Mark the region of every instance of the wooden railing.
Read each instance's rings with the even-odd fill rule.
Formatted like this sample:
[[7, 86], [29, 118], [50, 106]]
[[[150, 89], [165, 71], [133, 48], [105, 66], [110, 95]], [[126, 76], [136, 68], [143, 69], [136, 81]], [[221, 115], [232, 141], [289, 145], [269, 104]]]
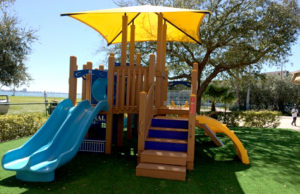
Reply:
[[138, 139], [138, 157], [140, 157], [141, 152], [144, 150], [145, 140], [148, 134], [148, 130], [150, 127], [153, 116], [156, 110], [155, 106], [155, 98], [154, 94], [155, 88], [154, 78], [155, 74], [155, 57], [152, 53], [152, 55], [150, 55], [150, 62], [148, 79], [149, 89], [147, 87], [146, 91], [141, 92], [139, 98], [139, 118]]
[[194, 167], [194, 162], [195, 142], [195, 129], [196, 109], [197, 97], [198, 77], [198, 64], [196, 63], [193, 64], [192, 77], [191, 87], [190, 102], [189, 112], [188, 129], [188, 139], [187, 158], [187, 169], [192, 170]]

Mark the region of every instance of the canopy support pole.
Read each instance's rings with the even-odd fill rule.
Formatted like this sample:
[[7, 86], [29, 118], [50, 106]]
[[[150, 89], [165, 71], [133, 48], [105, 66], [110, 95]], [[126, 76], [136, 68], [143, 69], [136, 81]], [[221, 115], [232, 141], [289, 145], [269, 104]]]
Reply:
[[159, 108], [161, 105], [161, 95], [162, 97], [161, 91], [162, 81], [161, 76], [162, 66], [163, 48], [163, 17], [162, 13], [160, 13], [158, 14], [157, 39], [157, 57], [156, 74], [156, 78], [155, 97], [155, 104], [156, 108]]
[[121, 66], [126, 66], [127, 52], [127, 27], [128, 17], [125, 12], [125, 15], [122, 16], [122, 37], [121, 54]]
[[135, 44], [135, 26], [133, 21], [131, 25], [130, 40], [130, 55], [129, 60], [130, 66], [134, 66], [134, 60]]

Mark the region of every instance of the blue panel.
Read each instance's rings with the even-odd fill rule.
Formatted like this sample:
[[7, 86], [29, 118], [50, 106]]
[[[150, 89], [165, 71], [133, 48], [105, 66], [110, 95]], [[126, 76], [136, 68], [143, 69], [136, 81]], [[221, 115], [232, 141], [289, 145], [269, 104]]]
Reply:
[[145, 144], [145, 149], [158, 150], [173, 151], [182, 152], [186, 152], [187, 150], [187, 144], [172, 143], [162, 142], [146, 141]]
[[152, 123], [151, 126], [153, 127], [157, 127], [174, 128], [179, 128], [188, 129], [188, 121], [182, 120], [175, 120], [159, 119], [152, 119]]
[[96, 104], [100, 101], [104, 99], [106, 99], [107, 87], [107, 71], [96, 70], [92, 70], [91, 88], [91, 104]]
[[186, 140], [187, 138], [187, 132], [170, 131], [166, 131], [158, 130], [149, 129], [148, 137], [157, 138], [164, 138], [175, 139]]
[[86, 69], [88, 70], [78, 70], [73, 72], [73, 76], [76, 78], [82, 77], [90, 72], [90, 70]]

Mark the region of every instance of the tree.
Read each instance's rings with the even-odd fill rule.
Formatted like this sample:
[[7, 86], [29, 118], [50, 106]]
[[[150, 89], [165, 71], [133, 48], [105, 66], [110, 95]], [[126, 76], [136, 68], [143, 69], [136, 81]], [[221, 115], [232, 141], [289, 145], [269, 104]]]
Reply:
[[227, 91], [221, 98], [221, 102], [224, 103], [225, 114], [226, 114], [227, 106], [228, 105], [232, 104], [236, 99], [235, 95], [234, 94], [234, 93], [229, 90], [227, 90]]
[[26, 83], [31, 80], [30, 76], [27, 71], [27, 68], [24, 63], [26, 56], [31, 52], [30, 46], [32, 42], [36, 39], [34, 36], [34, 31], [19, 27], [17, 19], [15, 16], [10, 16], [6, 10], [8, 5], [12, 4], [14, 0], [0, 0], [0, 54], [0, 86], [11, 86], [18, 87]]
[[[190, 70], [194, 62], [198, 62], [199, 66], [198, 72], [199, 81], [197, 95], [197, 112], [200, 111], [201, 98], [210, 82], [222, 72], [239, 68], [241, 69], [256, 64], [269, 64], [276, 65], [287, 59], [285, 58], [291, 54], [291, 47], [296, 41], [300, 26], [300, 17], [298, 5], [296, 0], [287, 0], [283, 1], [271, 0], [194, 0], [187, 1], [183, 0], [170, 0], [166, 1], [158, 0], [137, 0], [129, 1], [123, 0], [116, 3], [123, 6], [126, 5], [147, 4], [169, 6], [184, 8], [205, 9], [212, 11], [212, 15], [205, 18], [203, 24], [200, 29], [200, 34], [202, 45], [187, 43], [168, 42], [167, 47], [167, 64], [171, 73], [169, 79], [190, 79]], [[137, 47], [143, 55], [153, 51], [155, 47], [152, 43], [140, 43]]]
[[[291, 76], [281, 78], [278, 76], [274, 76], [267, 75], [263, 76], [259, 76], [262, 78], [250, 83], [251, 92], [250, 97], [250, 101], [251, 109], [262, 109], [277, 110], [283, 113], [289, 113], [291, 108], [295, 104], [300, 104], [300, 86], [295, 84], [291, 83]], [[240, 103], [243, 108], [246, 104], [248, 86], [244, 84], [240, 89], [241, 100]]]
[[210, 84], [206, 89], [204, 96], [211, 101], [211, 111], [214, 112], [216, 111], [216, 107], [215, 106], [216, 102], [220, 101], [227, 95], [229, 88], [223, 87], [224, 86], [219, 86], [215, 84]]

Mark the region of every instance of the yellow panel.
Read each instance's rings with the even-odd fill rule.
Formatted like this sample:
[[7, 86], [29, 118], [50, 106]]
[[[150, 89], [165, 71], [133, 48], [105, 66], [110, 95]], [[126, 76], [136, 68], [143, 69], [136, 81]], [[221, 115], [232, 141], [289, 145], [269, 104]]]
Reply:
[[[86, 24], [94, 29], [102, 35], [108, 43], [121, 43], [122, 17], [125, 13], [128, 17], [128, 24], [134, 19], [135, 18], [134, 22], [136, 27], [135, 37], [135, 41], [157, 41], [157, 13], [163, 13], [163, 17], [168, 21], [167, 26], [167, 41], [174, 41], [189, 42], [200, 41], [198, 33], [200, 25], [204, 16], [208, 13], [208, 11], [192, 10], [176, 8], [156, 6], [137, 6], [133, 7], [130, 7], [102, 10], [91, 11], [74, 13], [64, 14], [76, 19]], [[130, 31], [129, 24], [128, 27], [128, 41], [129, 39]]]

